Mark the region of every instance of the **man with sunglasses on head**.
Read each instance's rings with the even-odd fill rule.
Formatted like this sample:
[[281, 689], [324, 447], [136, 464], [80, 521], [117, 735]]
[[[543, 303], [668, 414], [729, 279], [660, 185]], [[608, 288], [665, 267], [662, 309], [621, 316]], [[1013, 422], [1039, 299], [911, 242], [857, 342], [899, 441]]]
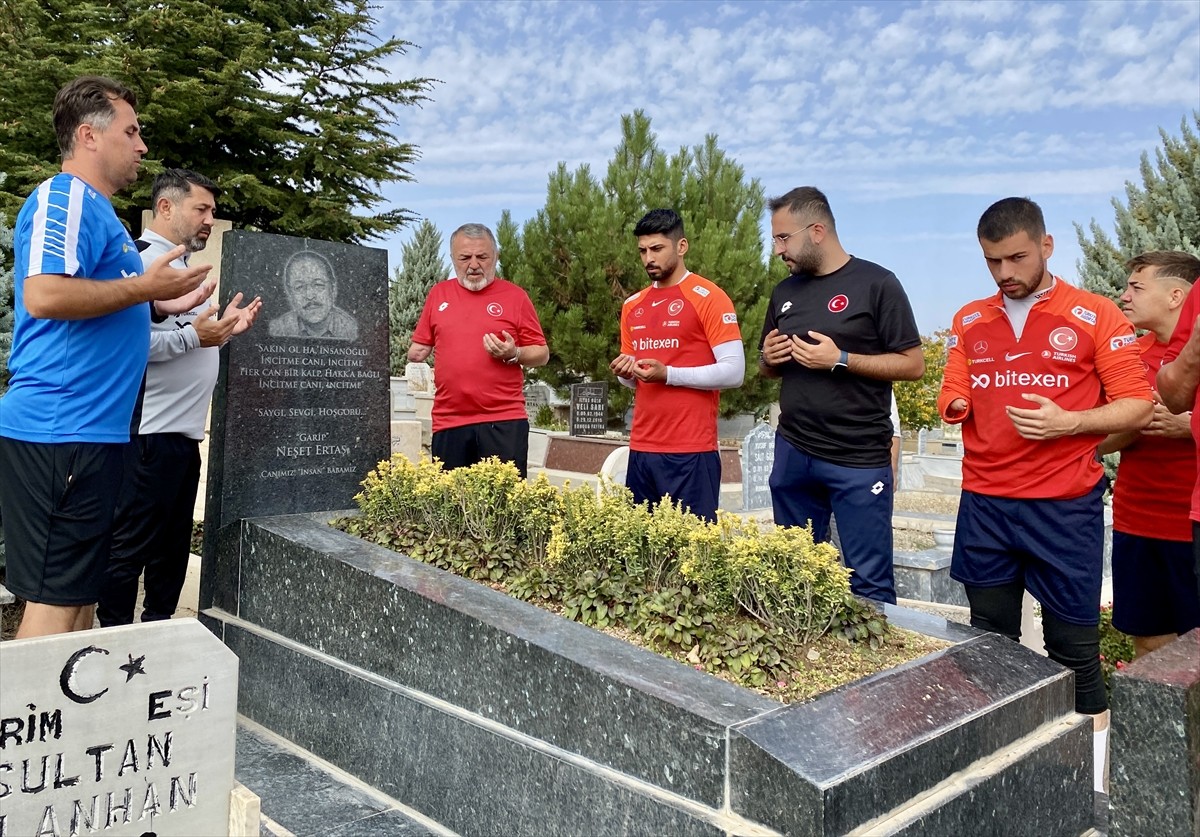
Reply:
[[851, 588], [855, 595], [882, 602], [895, 603], [892, 539], [893, 479], [890, 451], [893, 432], [889, 415], [893, 380], [917, 380], [925, 373], [921, 341], [907, 296], [897, 277], [888, 269], [848, 254], [841, 245], [827, 197], [815, 187], [799, 187], [769, 202], [774, 249], [792, 272], [772, 292], [760, 343], [759, 371], [766, 377], [782, 378], [774, 466], [770, 479], [775, 524], [789, 526], [812, 525], [815, 540], [829, 541], [831, 513], [838, 518], [844, 562], [852, 569]]

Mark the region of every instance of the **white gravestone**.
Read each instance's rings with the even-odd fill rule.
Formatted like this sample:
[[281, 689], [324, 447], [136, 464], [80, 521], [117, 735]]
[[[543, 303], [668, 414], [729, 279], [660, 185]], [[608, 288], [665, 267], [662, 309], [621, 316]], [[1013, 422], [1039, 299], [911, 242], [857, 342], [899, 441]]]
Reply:
[[51, 837], [99, 834], [203, 837], [228, 834], [230, 795], [234, 780], [238, 658], [195, 619], [174, 620], [0, 643], [0, 837]]
[[760, 423], [744, 437], [741, 454], [742, 464], [743, 510], [772, 508], [772, 503], [769, 480], [773, 468], [775, 439], [775, 432], [767, 423]]

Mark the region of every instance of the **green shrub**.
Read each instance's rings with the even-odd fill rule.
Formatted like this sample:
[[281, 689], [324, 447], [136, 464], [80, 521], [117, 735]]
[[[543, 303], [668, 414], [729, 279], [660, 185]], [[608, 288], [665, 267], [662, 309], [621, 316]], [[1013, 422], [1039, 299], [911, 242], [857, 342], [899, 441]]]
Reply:
[[1099, 635], [1101, 668], [1106, 688], [1111, 691], [1111, 678], [1114, 671], [1121, 669], [1134, 659], [1134, 647], [1132, 638], [1115, 628], [1112, 623], [1112, 605], [1103, 605], [1100, 610]]
[[543, 475], [533, 482], [521, 479], [515, 467], [492, 458], [467, 468], [444, 471], [439, 463], [396, 458], [379, 464], [363, 482], [357, 500], [362, 516], [341, 523], [345, 530], [469, 578], [500, 584], [516, 598], [550, 603], [567, 618], [600, 628], [615, 626], [635, 632], [655, 649], [680, 655], [696, 667], [712, 672], [727, 671], [744, 684], [755, 686], [786, 677], [792, 669], [789, 659], [834, 626], [846, 641], [878, 643], [887, 626], [883, 616], [850, 597], [848, 576], [831, 545], [814, 543], [810, 529], [780, 528], [719, 513], [717, 523], [707, 523], [666, 498], [657, 505], [635, 504], [627, 488], [605, 481], [598, 491], [587, 486], [556, 488]]

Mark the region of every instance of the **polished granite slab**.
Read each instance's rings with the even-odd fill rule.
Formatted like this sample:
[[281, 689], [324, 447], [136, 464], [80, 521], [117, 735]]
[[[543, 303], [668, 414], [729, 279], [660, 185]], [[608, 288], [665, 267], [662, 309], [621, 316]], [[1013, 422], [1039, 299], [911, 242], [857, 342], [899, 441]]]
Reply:
[[505, 725], [715, 808], [724, 802], [727, 727], [780, 706], [776, 702], [449, 573], [403, 557], [300, 516], [247, 522], [238, 571], [240, 588], [235, 611], [240, 618], [393, 681], [414, 688]]
[[[434, 699], [381, 683], [231, 624], [226, 626], [226, 641], [239, 657], [257, 661], [244, 669], [242, 714], [362, 780], [392, 798], [460, 834], [519, 835], [727, 835], [718, 811], [674, 803], [612, 771], [598, 770], [478, 719], [475, 723]], [[322, 826], [321, 804], [311, 806], [313, 826]], [[271, 816], [268, 801], [264, 799], [263, 810]]]
[[1110, 785], [1110, 834], [1119, 837], [1127, 835], [1200, 835], [1200, 629], [1196, 629], [1113, 674]]
[[[223, 608], [206, 612], [207, 623], [245, 660], [242, 711], [250, 718], [437, 821], [464, 833], [577, 834], [831, 834], [848, 832], [935, 794], [942, 803], [902, 823], [911, 833], [934, 833], [938, 827], [1042, 799], [1039, 775], [1058, 800], [1030, 820], [1081, 834], [1094, 820], [1087, 741], [1077, 732], [1070, 672], [1014, 643], [931, 615], [889, 605], [893, 623], [956, 643], [948, 649], [837, 690], [806, 704], [787, 707], [488, 589], [328, 528], [328, 514], [243, 520], [238, 538], [225, 541]], [[936, 791], [954, 776], [962, 792]], [[480, 832], [482, 822], [508, 831]], [[1012, 761], [992, 771], [993, 757]]]
[[[998, 636], [989, 634], [970, 639], [913, 665], [891, 670], [827, 693], [808, 704], [789, 706], [732, 728], [730, 786], [731, 808], [744, 816], [790, 834], [842, 834], [898, 806], [947, 776], [1063, 717], [1074, 702], [1071, 674], [1056, 664]], [[1079, 823], [1090, 821], [1091, 791], [1076, 804]]]

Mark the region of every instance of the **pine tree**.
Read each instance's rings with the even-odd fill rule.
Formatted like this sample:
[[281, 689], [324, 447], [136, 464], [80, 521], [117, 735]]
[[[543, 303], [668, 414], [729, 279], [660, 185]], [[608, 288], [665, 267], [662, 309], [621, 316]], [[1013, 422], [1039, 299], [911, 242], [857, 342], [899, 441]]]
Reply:
[[1163, 147], [1155, 150], [1155, 165], [1151, 165], [1148, 154], [1143, 152], [1140, 166], [1142, 187], [1126, 182], [1126, 205], [1115, 197], [1112, 201], [1116, 216], [1116, 240], [1115, 244], [1094, 219], [1089, 223], [1090, 239], [1080, 224], [1075, 225], [1083, 256], [1077, 266], [1084, 287], [1115, 299], [1123, 292], [1128, 274], [1124, 262], [1147, 250], [1181, 250], [1200, 256], [1200, 111], [1193, 111], [1194, 131], [1186, 118], [1181, 121], [1181, 136], [1176, 138], [1159, 129]]
[[412, 44], [395, 38], [375, 39], [369, 0], [146, 0], [4, 0], [0, 5], [0, 51], [5, 89], [0, 101], [0, 169], [11, 176], [0, 192], [0, 209], [12, 216], [34, 186], [58, 170], [59, 155], [49, 116], [56, 89], [79, 74], [94, 73], [115, 77], [137, 92], [140, 118], [149, 152], [140, 181], [113, 199], [119, 214], [133, 230], [148, 202], [152, 176], [166, 166], [192, 168], [213, 178], [224, 189], [220, 211], [238, 227], [352, 243], [397, 229], [413, 217], [404, 209], [378, 210], [381, 184], [411, 180], [408, 167], [418, 154], [416, 148], [393, 137], [399, 109], [425, 100], [433, 80], [396, 78], [396, 63]]
[[402, 374], [407, 362], [407, 350], [426, 297], [434, 284], [448, 277], [450, 267], [442, 258], [443, 239], [434, 224], [426, 218], [418, 227], [412, 239], [403, 246], [401, 256], [402, 266], [395, 270], [389, 288], [389, 321], [391, 336], [391, 374], [398, 376]]
[[[723, 153], [712, 134], [694, 148], [682, 148], [670, 158], [657, 147], [650, 120], [641, 110], [622, 117], [622, 136], [602, 182], [584, 164], [571, 173], [563, 163], [550, 175], [545, 206], [520, 229], [505, 211], [497, 228], [503, 275], [526, 288], [535, 304], [552, 352], [549, 364], [533, 374], [559, 388], [584, 380], [614, 380], [608, 365], [620, 350], [619, 318], [622, 301], [648, 283], [631, 230], [650, 208], [673, 208], [682, 216], [690, 248], [686, 258], [687, 268], [714, 281], [728, 293], [738, 314], [748, 361], [744, 387], [722, 392], [721, 410], [725, 416], [742, 411], [762, 413], [777, 396], [777, 384], [756, 374], [758, 339], [770, 291], [786, 271], [765, 261], [760, 221], [766, 204], [760, 182], [746, 179], [743, 168]], [[610, 388], [610, 410], [620, 416], [631, 402], [632, 392], [618, 384]]]

